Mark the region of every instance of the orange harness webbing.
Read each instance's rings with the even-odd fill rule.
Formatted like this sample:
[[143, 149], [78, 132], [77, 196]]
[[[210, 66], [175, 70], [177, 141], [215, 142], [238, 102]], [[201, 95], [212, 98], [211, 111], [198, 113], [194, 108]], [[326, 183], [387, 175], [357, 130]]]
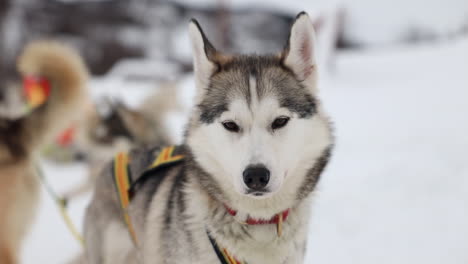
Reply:
[[174, 146], [170, 146], [163, 149], [159, 154], [155, 160], [148, 169], [152, 169], [162, 165], [178, 161], [184, 158], [184, 156], [183, 155], [179, 155], [173, 156], [173, 153], [175, 148]]
[[[127, 226], [130, 235], [135, 244], [138, 245], [138, 241], [135, 232], [131, 219], [129, 215], [128, 209], [131, 199], [129, 191], [132, 185], [132, 180], [130, 175], [128, 166], [129, 164], [129, 158], [128, 153], [124, 152], [116, 154], [114, 161], [114, 180], [116, 185], [117, 193], [119, 197], [120, 204], [124, 221]], [[173, 154], [175, 147], [173, 146], [162, 149], [148, 169], [154, 169], [162, 165], [168, 164], [170, 163], [179, 161], [185, 157], [182, 155], [177, 155], [173, 156]]]
[[135, 244], [137, 244], [137, 240], [136, 236], [130, 217], [128, 213], [128, 208], [130, 201], [130, 199], [128, 191], [131, 185], [131, 181], [129, 177], [128, 168], [129, 158], [127, 153], [122, 152], [122, 153], [117, 154], [114, 160], [114, 172], [115, 182], [118, 194], [123, 216], [125, 223], [126, 224], [131, 237]]

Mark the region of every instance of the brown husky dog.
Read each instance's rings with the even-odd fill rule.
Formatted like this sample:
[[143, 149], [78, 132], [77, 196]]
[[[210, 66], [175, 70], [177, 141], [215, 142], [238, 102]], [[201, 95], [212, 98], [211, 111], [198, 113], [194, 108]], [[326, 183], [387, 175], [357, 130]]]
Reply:
[[[52, 139], [74, 119], [79, 112], [80, 106], [86, 97], [85, 88], [88, 76], [85, 66], [81, 59], [74, 51], [57, 43], [41, 41], [28, 45], [18, 59], [17, 68], [19, 75], [16, 81], [8, 83], [3, 79], [0, 88], [0, 264], [17, 263], [21, 242], [28, 231], [36, 210], [39, 191], [38, 180], [36, 176], [35, 164], [38, 150], [46, 143]], [[29, 85], [38, 90], [32, 95], [34, 102], [31, 111], [24, 111], [28, 102], [31, 107], [31, 96], [24, 92], [20, 81], [22, 78], [24, 87]], [[41, 90], [45, 85], [48, 91]], [[10, 75], [6, 79], [14, 77]]]

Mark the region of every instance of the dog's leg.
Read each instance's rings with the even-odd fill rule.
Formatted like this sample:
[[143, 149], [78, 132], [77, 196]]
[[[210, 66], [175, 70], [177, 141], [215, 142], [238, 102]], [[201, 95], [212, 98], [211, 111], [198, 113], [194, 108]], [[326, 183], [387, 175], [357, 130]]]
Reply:
[[105, 259], [104, 264], [119, 264], [117, 263], [127, 264], [136, 263], [137, 259], [133, 256], [132, 260], [132, 252], [134, 248], [133, 243], [129, 235], [126, 226], [122, 225], [121, 221], [115, 221], [110, 223], [109, 224], [107, 230], [104, 235], [105, 245], [104, 251]]
[[3, 243], [5, 242], [0, 242], [0, 264], [16, 264], [17, 262], [14, 250], [13, 251], [10, 247], [9, 249], [6, 244]]
[[120, 221], [110, 221], [102, 229], [96, 230], [97, 224], [88, 225], [85, 229], [87, 230], [86, 234], [87, 248], [86, 250], [87, 254], [87, 263], [92, 264], [130, 264], [137, 260], [135, 256], [132, 255], [134, 246], [133, 245], [126, 228]]
[[9, 219], [10, 211], [12, 206], [10, 202], [12, 197], [12, 193], [11, 189], [12, 185], [16, 183], [15, 179], [11, 177], [4, 177], [0, 183], [0, 193], [2, 194], [0, 197], [0, 254], [0, 264], [16, 264], [16, 252], [13, 245], [8, 233], [10, 228], [9, 223]]
[[38, 182], [32, 169], [25, 164], [20, 163], [3, 169], [3, 180], [0, 185], [0, 191], [1, 195], [0, 200], [0, 263], [14, 263], [21, 248], [22, 241], [29, 230], [35, 215], [39, 193]]
[[99, 218], [99, 210], [91, 203], [87, 210], [85, 220], [84, 231], [85, 229], [84, 238], [86, 242], [85, 255], [87, 260], [89, 264], [99, 264], [103, 263], [103, 257], [102, 246], [103, 248], [102, 242], [103, 244], [102, 238], [103, 232], [98, 224]]

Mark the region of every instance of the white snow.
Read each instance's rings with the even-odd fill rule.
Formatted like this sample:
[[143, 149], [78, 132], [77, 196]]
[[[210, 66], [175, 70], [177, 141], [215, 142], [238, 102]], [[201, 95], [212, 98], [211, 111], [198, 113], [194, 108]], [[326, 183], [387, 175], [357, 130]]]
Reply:
[[[322, 79], [321, 94], [325, 105], [333, 119], [336, 127], [336, 150], [329, 167], [323, 177], [314, 203], [307, 258], [307, 263], [321, 264], [336, 263], [383, 263], [408, 264], [421, 263], [430, 264], [443, 263], [460, 264], [468, 262], [468, 211], [465, 206], [468, 202], [468, 71], [468, 39], [459, 39], [455, 41], [432, 45], [401, 47], [388, 51], [357, 51], [338, 54], [335, 73]], [[22, 263], [63, 263], [79, 253], [79, 246], [66, 229], [55, 206], [49, 197], [43, 193], [37, 221], [25, 244]], [[81, 165], [58, 166], [49, 162], [43, 162], [46, 175], [57, 190], [63, 190], [82, 179], [86, 169]], [[100, 85], [106, 86], [105, 93], [121, 88], [123, 92], [116, 92], [126, 100], [136, 102], [143, 96], [129, 83], [100, 80], [93, 83], [93, 93], [97, 92]], [[81, 227], [84, 210], [88, 196], [70, 203], [70, 211], [75, 223]], [[192, 87], [192, 81], [184, 81], [184, 90]], [[180, 135], [182, 127], [181, 123], [173, 129]]]
[[455, 43], [402, 49], [383, 54], [375, 52], [356, 54], [341, 54], [335, 78], [323, 92], [324, 103], [335, 121], [337, 138], [336, 151], [329, 168], [323, 177], [313, 212], [307, 263], [466, 263], [468, 259], [466, 247], [468, 236], [468, 212], [465, 207], [468, 202], [468, 128], [466, 115], [468, 111], [468, 38]]

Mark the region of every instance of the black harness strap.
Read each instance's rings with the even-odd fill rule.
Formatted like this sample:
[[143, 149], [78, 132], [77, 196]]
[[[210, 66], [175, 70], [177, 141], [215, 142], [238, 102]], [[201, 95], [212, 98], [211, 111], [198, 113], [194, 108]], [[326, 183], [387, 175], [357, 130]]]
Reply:
[[215, 252], [219, 259], [221, 264], [231, 264], [231, 263], [227, 261], [225, 257], [219, 248], [217, 244], [214, 239], [210, 236], [209, 232], [207, 230], [207, 234], [210, 241]]

